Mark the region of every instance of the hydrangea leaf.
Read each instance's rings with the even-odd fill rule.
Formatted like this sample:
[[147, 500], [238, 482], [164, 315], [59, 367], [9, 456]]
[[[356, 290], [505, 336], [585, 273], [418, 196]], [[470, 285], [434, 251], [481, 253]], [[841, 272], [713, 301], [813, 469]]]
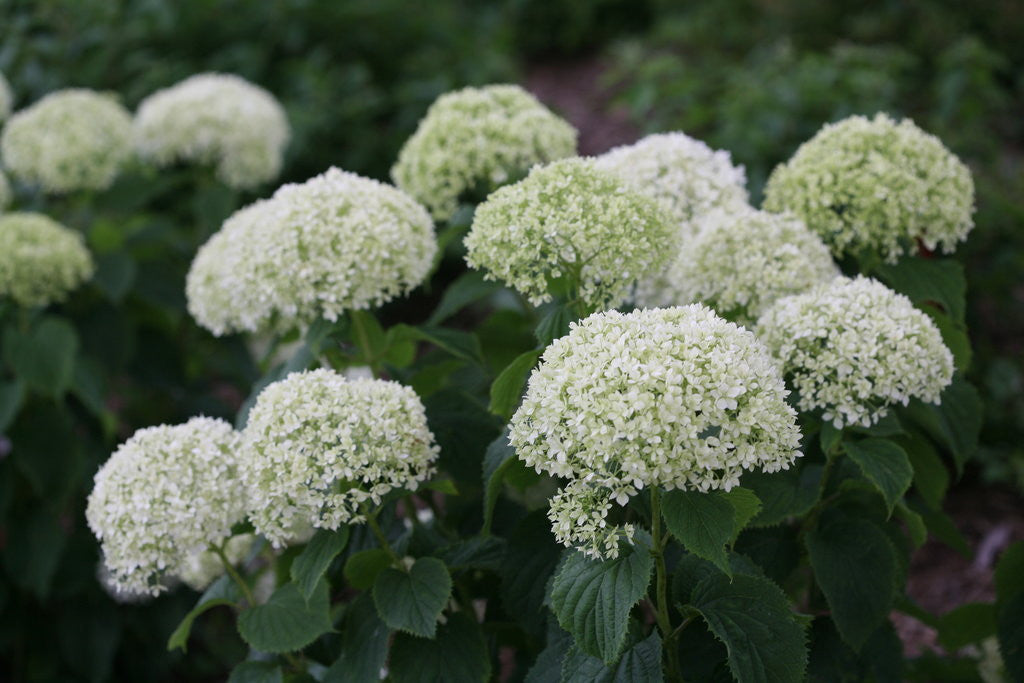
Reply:
[[483, 279], [483, 274], [477, 271], [467, 271], [450, 284], [443, 294], [439, 303], [427, 321], [427, 325], [438, 325], [467, 306], [501, 289], [500, 283]]
[[650, 553], [651, 538], [643, 530], [637, 530], [634, 544], [623, 542], [620, 556], [614, 560], [598, 561], [587, 558], [583, 553], [573, 550], [566, 551], [566, 556], [554, 579], [551, 592], [551, 605], [560, 625], [572, 634], [581, 650], [610, 664], [616, 662], [624, 646], [630, 611], [647, 590], [654, 561]]
[[390, 628], [427, 638], [434, 638], [438, 619], [451, 594], [452, 580], [444, 563], [437, 558], [425, 557], [417, 560], [408, 571], [391, 568], [385, 569], [378, 575], [373, 587], [373, 599], [380, 617]]
[[348, 541], [349, 535], [349, 527], [342, 526], [336, 531], [322, 529], [317, 531], [302, 552], [292, 563], [290, 570], [292, 579], [298, 587], [304, 598], [309, 599], [312, 595], [319, 581], [337, 555], [341, 553]]
[[739, 683], [769, 681], [798, 683], [803, 680], [807, 659], [804, 630], [791, 610], [788, 598], [776, 585], [764, 578], [737, 573], [732, 579], [715, 572], [701, 580], [694, 589], [691, 599], [692, 606], [699, 611], [711, 630], [727, 647], [729, 668]]
[[389, 659], [391, 679], [397, 683], [433, 683], [437, 681], [482, 682], [489, 680], [491, 673], [490, 657], [484, 636], [478, 624], [463, 612], [458, 612], [451, 615], [447, 622], [438, 628], [436, 636], [430, 640], [405, 633], [396, 634]]
[[322, 683], [377, 683], [380, 679], [380, 672], [386, 661], [391, 630], [379, 619], [370, 594], [363, 593], [346, 607], [341, 626], [341, 655], [328, 669]]
[[523, 388], [529, 375], [542, 351], [538, 350], [531, 350], [520, 355], [516, 358], [500, 373], [491, 386], [490, 393], [490, 411], [506, 419], [512, 414], [519, 402], [522, 395]]
[[857, 441], [844, 441], [845, 452], [859, 467], [864, 475], [882, 493], [890, 512], [910, 486], [913, 476], [913, 469], [906, 453], [901, 447], [889, 440], [877, 438], [870, 438]]
[[213, 582], [200, 597], [193, 609], [188, 612], [168, 639], [167, 647], [169, 651], [180, 647], [183, 651], [187, 651], [187, 642], [194, 621], [204, 612], [221, 605], [234, 605], [241, 600], [241, 594], [238, 587], [230, 577], [225, 574]]
[[729, 501], [713, 492], [702, 492], [675, 490], [663, 494], [662, 512], [669, 530], [683, 545], [688, 551], [711, 562], [725, 573], [731, 574], [725, 546], [734, 538], [735, 523], [734, 519], [735, 509]]
[[615, 665], [609, 665], [583, 651], [577, 646], [572, 648], [565, 657], [561, 669], [561, 683], [661, 683], [664, 679], [662, 668], [662, 654], [661, 639], [656, 629], [649, 636], [626, 650]]
[[825, 511], [815, 526], [807, 535], [805, 540], [815, 578], [831, 609], [833, 619], [844, 640], [858, 651], [870, 635], [886, 618], [893, 606], [897, 568], [897, 561], [891, 541], [876, 525], [868, 520], [843, 514], [837, 511]]
[[22, 333], [11, 327], [6, 330], [3, 340], [3, 356], [9, 367], [29, 388], [49, 396], [59, 397], [69, 387], [72, 380], [75, 360], [79, 345], [76, 331], [66, 320], [54, 317], [44, 317], [28, 332]]
[[351, 587], [362, 590], [372, 587], [377, 577], [383, 570], [391, 565], [392, 559], [388, 552], [380, 548], [373, 548], [354, 553], [347, 559], [343, 571], [345, 578]]
[[515, 450], [508, 442], [508, 431], [506, 430], [488, 446], [484, 456], [483, 470], [485, 490], [484, 497], [484, 520], [481, 534], [489, 533], [493, 518], [494, 508], [501, 490], [505, 472], [515, 461], [516, 454]]
[[240, 614], [238, 620], [238, 630], [243, 639], [254, 649], [261, 652], [278, 653], [295, 651], [304, 648], [321, 635], [330, 631], [332, 627], [329, 611], [330, 607], [327, 582], [321, 579], [308, 601], [304, 598], [297, 585], [291, 582], [284, 584], [273, 593], [266, 603], [249, 608]]
[[283, 683], [284, 679], [281, 668], [277, 663], [270, 661], [244, 661], [233, 668], [229, 677], [227, 683]]

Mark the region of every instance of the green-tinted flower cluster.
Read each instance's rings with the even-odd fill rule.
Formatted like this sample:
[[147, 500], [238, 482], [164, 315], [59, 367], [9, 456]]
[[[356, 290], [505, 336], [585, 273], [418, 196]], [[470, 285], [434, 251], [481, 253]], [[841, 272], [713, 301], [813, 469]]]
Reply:
[[576, 290], [572, 294], [594, 311], [616, 306], [628, 298], [637, 279], [661, 270], [676, 249], [679, 233], [656, 201], [628, 188], [610, 172], [598, 170], [590, 159], [567, 159], [533, 169], [525, 180], [498, 190], [477, 208], [470, 233], [466, 236], [467, 262], [471, 267], [484, 270], [486, 278], [501, 280], [537, 305], [550, 300], [549, 282], [562, 278]]
[[577, 133], [573, 127], [550, 111], [529, 93], [515, 85], [492, 85], [481, 88], [467, 88], [441, 96], [430, 108], [414, 134], [405, 144], [391, 173], [396, 184], [425, 205], [437, 220], [446, 220], [456, 211], [460, 197], [474, 191], [481, 195], [522, 176], [534, 165], [575, 155]]
[[426, 211], [406, 194], [388, 185], [333, 168], [307, 182], [282, 186], [270, 200], [260, 201], [235, 213], [197, 253], [187, 278], [186, 289], [189, 311], [199, 323], [217, 335], [237, 331], [285, 330], [323, 318], [334, 321], [345, 311], [376, 307], [418, 286], [431, 268], [437, 248], [432, 221]]
[[131, 154], [131, 116], [113, 97], [83, 89], [70, 89], [51, 93], [31, 106], [14, 114], [5, 125], [0, 143], [5, 168], [11, 176], [26, 183], [39, 186], [46, 192], [58, 194], [78, 190], [101, 190], [109, 187]]
[[43, 306], [64, 300], [71, 291], [90, 278], [94, 268], [92, 258], [79, 234], [40, 214], [16, 212], [0, 215], [0, 298], [9, 298], [21, 306]]
[[897, 403], [906, 405], [911, 397], [938, 404], [942, 390], [953, 380], [953, 359], [933, 321], [906, 297], [869, 278], [859, 276], [854, 279], [838, 278], [809, 292], [779, 299], [758, 322], [757, 331], [782, 364], [785, 375], [799, 395], [799, 408], [804, 411], [823, 409], [823, 417], [837, 428], [852, 425], [869, 426], [888, 413], [889, 405]]
[[242, 470], [248, 499], [249, 517], [258, 531], [279, 547], [311, 527], [335, 529], [342, 524], [363, 521], [363, 504], [379, 504], [383, 495], [396, 488], [416, 489], [418, 484], [432, 475], [438, 449], [430, 432], [421, 400], [412, 389], [393, 382], [369, 379], [350, 380], [328, 369], [294, 373], [262, 390], [251, 412], [243, 435]]
[[790, 215], [772, 214], [742, 206], [727, 210], [717, 210], [705, 217], [699, 233], [680, 250], [680, 255], [666, 271], [661, 289], [655, 292], [638, 289], [637, 303], [643, 306], [662, 306], [701, 302], [713, 308], [721, 315], [740, 324], [751, 325], [771, 302], [781, 297], [802, 292], [839, 275], [828, 249], [817, 235], [809, 230], [802, 221]]
[[738, 484], [743, 471], [757, 469], [772, 472], [787, 468], [797, 456], [800, 436], [779, 369], [765, 347], [748, 331], [722, 319], [703, 305], [646, 310], [625, 314], [614, 311], [596, 314], [573, 326], [568, 335], [554, 341], [544, 352], [541, 365], [531, 374], [525, 399], [511, 421], [510, 442], [527, 465], [571, 481], [553, 501], [550, 514], [557, 539], [597, 557], [615, 557], [620, 536], [629, 530], [604, 523], [613, 500], [621, 505], [646, 486], [700, 490], [729, 489]]
[[792, 211], [823, 237], [837, 256], [865, 251], [876, 253], [889, 262], [895, 262], [901, 254], [917, 252], [917, 240], [928, 249], [950, 253], [973, 227], [974, 187], [969, 169], [936, 138], [919, 129], [911, 120], [895, 121], [884, 114], [877, 114], [872, 120], [858, 115], [824, 127], [814, 138], [803, 144], [789, 161], [775, 168], [766, 185], [764, 207], [772, 211]]
[[112, 584], [126, 593], [159, 593], [166, 588], [164, 578], [190, 574], [195, 555], [222, 543], [231, 536], [232, 526], [244, 518], [245, 498], [238, 471], [241, 437], [227, 422], [199, 416], [182, 425], [149, 427], [138, 431], [116, 451], [97, 473], [86, 511], [89, 527], [100, 541]]
[[247, 189], [276, 178], [281, 169], [284, 150], [291, 134], [285, 112], [273, 95], [235, 75], [208, 73], [193, 76], [175, 85], [152, 94], [140, 104], [134, 123], [135, 145], [141, 157], [161, 167], [179, 161], [215, 166], [218, 178], [231, 187]]

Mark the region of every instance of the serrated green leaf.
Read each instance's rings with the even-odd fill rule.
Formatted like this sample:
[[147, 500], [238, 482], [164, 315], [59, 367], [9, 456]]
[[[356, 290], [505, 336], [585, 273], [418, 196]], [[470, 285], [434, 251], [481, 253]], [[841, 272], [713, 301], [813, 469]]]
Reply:
[[729, 544], [734, 543], [738, 536], [752, 519], [757, 515], [761, 508], [761, 501], [752, 490], [742, 487], [736, 487], [731, 490], [718, 494], [723, 498], [728, 501], [733, 508], [733, 534]]
[[481, 365], [483, 364], [481, 347], [477, 336], [470, 332], [430, 326], [415, 327], [402, 323], [392, 328], [397, 339], [411, 339], [429, 343], [457, 358]]
[[507, 543], [505, 539], [492, 536], [475, 536], [446, 547], [437, 554], [452, 571], [471, 569], [484, 569], [497, 572], [503, 567], [507, 548]]
[[927, 306], [926, 312], [939, 330], [944, 344], [953, 354], [955, 368], [962, 372], [966, 372], [970, 367], [973, 357], [973, 353], [970, 340], [966, 326], [953, 320], [946, 314]]
[[802, 515], [808, 512], [817, 501], [820, 493], [821, 465], [799, 462], [787, 470], [771, 473], [755, 470], [744, 474], [742, 480], [744, 487], [751, 489], [761, 501], [762, 508], [750, 524], [756, 527], [772, 526], [780, 523], [790, 517]]
[[284, 679], [280, 666], [274, 662], [264, 661], [246, 661], [235, 666], [230, 675], [227, 683], [283, 683]]
[[731, 573], [727, 556], [726, 545], [732, 542], [736, 534], [734, 524], [735, 508], [728, 500], [714, 492], [706, 493], [693, 491], [673, 490], [663, 495], [661, 508], [667, 527], [674, 537], [691, 553], [711, 562], [727, 575]]
[[645, 639], [628, 648], [616, 664], [609, 666], [596, 657], [590, 655], [576, 647], [572, 647], [565, 658], [561, 672], [561, 683], [661, 683], [664, 679], [661, 662], [662, 656], [661, 638], [655, 630]]
[[386, 568], [392, 564], [391, 555], [381, 548], [374, 548], [352, 554], [346, 562], [343, 571], [346, 580], [351, 587], [362, 590], [372, 587], [378, 575]]
[[138, 266], [128, 253], [121, 251], [114, 251], [101, 254], [96, 256], [96, 271], [92, 280], [111, 302], [117, 304], [121, 303], [135, 281]]
[[167, 643], [167, 650], [170, 651], [180, 647], [183, 651], [187, 651], [187, 642], [194, 620], [208, 610], [221, 605], [236, 605], [241, 599], [241, 594], [236, 584], [226, 575], [222, 575], [210, 585], [201, 596], [192, 610], [188, 612], [170, 636]]
[[428, 557], [418, 558], [409, 572], [391, 568], [385, 569], [378, 575], [373, 587], [373, 599], [381, 618], [390, 628], [428, 638], [434, 638], [438, 619], [451, 594], [452, 582], [445, 564], [439, 559]]
[[506, 419], [511, 416], [518, 405], [528, 376], [533, 368], [542, 350], [531, 350], [520, 355], [515, 359], [500, 373], [491, 386], [490, 393], [490, 411]]
[[430, 325], [437, 325], [453, 315], [468, 305], [486, 297], [501, 289], [501, 284], [496, 281], [485, 280], [483, 273], [476, 271], [467, 271], [451, 283], [445, 291], [437, 307], [426, 322]]
[[73, 377], [74, 365], [79, 345], [77, 333], [72, 325], [63, 319], [50, 316], [42, 318], [30, 331], [24, 333], [8, 327], [3, 337], [3, 356], [9, 368], [29, 388], [47, 396], [60, 397], [70, 385]]
[[822, 422], [821, 430], [819, 435], [821, 451], [827, 455], [831, 453], [834, 448], [838, 445], [842, 438], [842, 430], [838, 429], [830, 422]]
[[299, 556], [293, 561], [290, 569], [291, 577], [305, 599], [309, 599], [323, 575], [337, 555], [341, 553], [349, 539], [349, 527], [342, 526], [336, 531], [321, 529], [317, 531]]
[[404, 633], [396, 634], [389, 659], [391, 680], [397, 683], [434, 683], [438, 681], [481, 682], [489, 680], [491, 673], [490, 658], [486, 642], [478, 624], [467, 616], [466, 612], [457, 612], [438, 628], [436, 639], [429, 640]]
[[953, 652], [968, 645], [978, 642], [996, 633], [996, 609], [993, 603], [968, 603], [955, 608], [939, 617], [938, 635], [940, 644], [949, 652]]
[[825, 511], [817, 524], [807, 535], [805, 540], [815, 578], [831, 609], [833, 618], [843, 639], [858, 651], [874, 630], [885, 620], [893, 605], [897, 567], [895, 552], [888, 537], [872, 522], [835, 511]]
[[921, 515], [909, 508], [903, 501], [896, 505], [895, 510], [896, 516], [903, 521], [907, 528], [908, 533], [915, 549], [921, 547], [927, 540], [927, 528]]
[[941, 511], [931, 509], [921, 505], [912, 505], [912, 509], [919, 513], [924, 521], [929, 533], [949, 546], [965, 557], [972, 557], [971, 547], [950, 517]]
[[550, 523], [543, 509], [532, 512], [522, 520], [509, 536], [505, 562], [502, 568], [500, 588], [502, 606], [528, 632], [539, 636], [544, 628], [545, 618], [551, 612], [544, 607], [545, 592], [550, 579], [558, 565], [562, 549], [554, 540]]
[[881, 264], [874, 269], [878, 277], [896, 291], [904, 294], [920, 307], [929, 304], [937, 304], [955, 321], [963, 323], [966, 306], [965, 302], [966, 284], [962, 265], [952, 259], [924, 259], [917, 257], [905, 257], [895, 264]]
[[255, 650], [270, 653], [298, 651], [332, 629], [327, 581], [321, 579], [309, 600], [305, 599], [297, 586], [290, 582], [279, 587], [270, 597], [266, 603], [245, 610], [238, 616], [238, 630], [243, 639]]
[[946, 447], [953, 456], [958, 474], [962, 473], [964, 464], [976, 452], [982, 421], [982, 405], [977, 390], [957, 372], [952, 382], [942, 393], [940, 405], [925, 404], [914, 400], [906, 410], [933, 438]]
[[380, 672], [386, 661], [391, 630], [379, 619], [370, 594], [363, 593], [346, 608], [341, 625], [341, 655], [329, 668], [324, 676], [323, 683], [375, 683], [380, 680]]
[[550, 345], [553, 340], [561, 337], [568, 333], [570, 323], [576, 320], [576, 314], [568, 307], [562, 304], [555, 304], [540, 321], [535, 331], [535, 336], [539, 347], [543, 349]]
[[759, 681], [802, 682], [807, 660], [807, 651], [803, 629], [790, 608], [789, 601], [781, 590], [767, 579], [741, 574], [730, 579], [722, 574], [713, 574], [700, 581], [695, 588], [691, 600], [692, 606], [700, 612], [712, 632], [726, 645], [729, 667], [739, 683]]
[[637, 530], [634, 544], [622, 543], [619, 557], [613, 560], [601, 561], [592, 560], [576, 550], [567, 550], [565, 558], [553, 581], [551, 593], [551, 606], [561, 626], [571, 633], [582, 650], [610, 664], [616, 662], [624, 646], [630, 609], [645, 595], [654, 563], [650, 553], [650, 537], [643, 530]]
[[891, 514], [893, 506], [898, 502], [909, 487], [913, 477], [913, 469], [905, 451], [892, 441], [879, 438], [869, 438], [858, 441], [844, 441], [845, 452], [858, 466], [864, 475], [882, 493]]
[[950, 478], [947, 468], [941, 458], [923, 434], [917, 434], [910, 437], [896, 440], [906, 453], [914, 471], [913, 484], [916, 490], [923, 500], [933, 509], [939, 510], [949, 486]]
[[505, 473], [516, 458], [516, 451], [508, 442], [508, 431], [507, 429], [488, 446], [484, 456], [483, 469], [483, 479], [485, 488], [484, 497], [484, 520], [481, 534], [489, 534], [493, 519], [494, 507], [500, 494]]
[[533, 665], [527, 673], [524, 683], [562, 683], [562, 665], [573, 646], [572, 636], [559, 627], [552, 615], [549, 621], [545, 648], [538, 655]]

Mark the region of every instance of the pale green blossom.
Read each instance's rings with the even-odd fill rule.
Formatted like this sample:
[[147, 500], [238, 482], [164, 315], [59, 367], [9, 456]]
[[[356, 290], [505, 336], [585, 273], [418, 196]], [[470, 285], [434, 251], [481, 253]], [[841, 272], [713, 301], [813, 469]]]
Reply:
[[395, 382], [369, 379], [349, 380], [334, 371], [322, 369], [294, 374], [263, 389], [249, 415], [244, 434], [242, 465], [250, 518], [256, 529], [277, 547], [289, 543], [296, 534], [312, 527], [336, 529], [342, 524], [363, 522], [363, 505], [377, 506], [384, 495], [396, 488], [414, 489], [432, 475], [439, 450], [427, 425], [424, 408], [416, 392]]
[[66, 299], [68, 294], [92, 276], [94, 269], [93, 260], [80, 234], [41, 214], [22, 212], [14, 212], [0, 215], [0, 298], [9, 298], [24, 307], [43, 306]]
[[533, 165], [575, 155], [576, 149], [576, 131], [572, 126], [551, 112], [532, 95], [516, 85], [491, 85], [481, 88], [467, 88], [442, 95], [431, 106], [415, 132], [404, 145], [391, 172], [395, 183], [425, 205], [437, 220], [447, 220], [454, 212], [464, 194], [475, 192], [481, 195], [523, 176]]
[[758, 334], [780, 361], [787, 379], [798, 394], [801, 411], [822, 409], [824, 419], [839, 428], [851, 425], [869, 426], [887, 414], [892, 403], [907, 404], [912, 397], [938, 404], [943, 389], [952, 382], [953, 359], [933, 321], [906, 297], [869, 278], [859, 276], [854, 279], [838, 278], [809, 292], [779, 299], [756, 324]]
[[5, 124], [0, 142], [4, 167], [11, 177], [42, 188], [45, 192], [59, 194], [77, 190], [100, 190], [108, 188], [131, 155], [131, 116], [112, 96], [84, 89], [69, 89], [51, 93], [29, 107], [14, 114]]
[[881, 113], [870, 119], [857, 115], [826, 126], [809, 141], [803, 144], [789, 161], [775, 168], [765, 188], [764, 208], [773, 211], [791, 211], [803, 219], [811, 229], [819, 233], [837, 256], [865, 251], [879, 254], [886, 262], [895, 262], [901, 255], [917, 253], [917, 240], [928, 249], [951, 253], [973, 228], [974, 186], [970, 170], [935, 137], [921, 130], [909, 118], [898, 122]]

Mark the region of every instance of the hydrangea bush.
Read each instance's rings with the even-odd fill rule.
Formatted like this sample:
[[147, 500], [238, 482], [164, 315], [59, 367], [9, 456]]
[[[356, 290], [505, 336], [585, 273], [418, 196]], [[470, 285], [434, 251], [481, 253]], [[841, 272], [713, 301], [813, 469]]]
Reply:
[[[146, 99], [135, 116], [135, 145], [155, 165], [130, 168], [92, 204], [50, 202], [39, 215], [19, 211], [42, 201], [12, 164], [14, 213], [0, 215], [0, 430], [12, 437], [0, 439], [0, 467], [18, 477], [0, 506], [46, 499], [29, 526], [5, 530], [4, 569], [24, 578], [15, 599], [25, 604], [56, 597], [69, 572], [57, 554], [18, 560], [83, 516], [57, 471], [95, 472], [76, 544], [96, 549], [101, 565], [95, 609], [146, 610], [167, 604], [181, 623], [147, 622], [171, 650], [185, 649], [231, 680], [412, 681], [772, 680], [899, 679], [904, 657], [889, 615], [896, 609], [935, 625], [946, 642], [982, 643], [988, 669], [1018, 670], [1019, 558], [1010, 552], [990, 618], [967, 635], [909, 602], [905, 587], [910, 555], [930, 536], [960, 544], [941, 506], [945, 490], [975, 450], [981, 417], [976, 393], [963, 376], [970, 362], [961, 270], [953, 259], [936, 257], [966, 236], [973, 199], [969, 173], [936, 139], [882, 116], [828, 126], [776, 172], [763, 210], [748, 206], [743, 171], [727, 155], [679, 132], [650, 137], [595, 159], [576, 158], [574, 130], [519, 87], [491, 86], [448, 94], [435, 102], [393, 166], [394, 186], [334, 168], [239, 206], [235, 192], [196, 187], [196, 203], [222, 201], [216, 234], [174, 229], [194, 217], [162, 194], [172, 161], [213, 165], [225, 186], [252, 188], [277, 176], [289, 125], [273, 96], [232, 76], [200, 75]], [[140, 312], [137, 358], [104, 336], [126, 306]], [[51, 186], [70, 166], [38, 153], [32, 171]], [[191, 348], [175, 384], [151, 361]], [[180, 419], [152, 420], [144, 407], [120, 411], [125, 395], [140, 407], [159, 402]], [[48, 145], [56, 133], [45, 123], [33, 133]], [[101, 447], [82, 447], [81, 434], [100, 434]], [[120, 140], [88, 162], [121, 152]]]

